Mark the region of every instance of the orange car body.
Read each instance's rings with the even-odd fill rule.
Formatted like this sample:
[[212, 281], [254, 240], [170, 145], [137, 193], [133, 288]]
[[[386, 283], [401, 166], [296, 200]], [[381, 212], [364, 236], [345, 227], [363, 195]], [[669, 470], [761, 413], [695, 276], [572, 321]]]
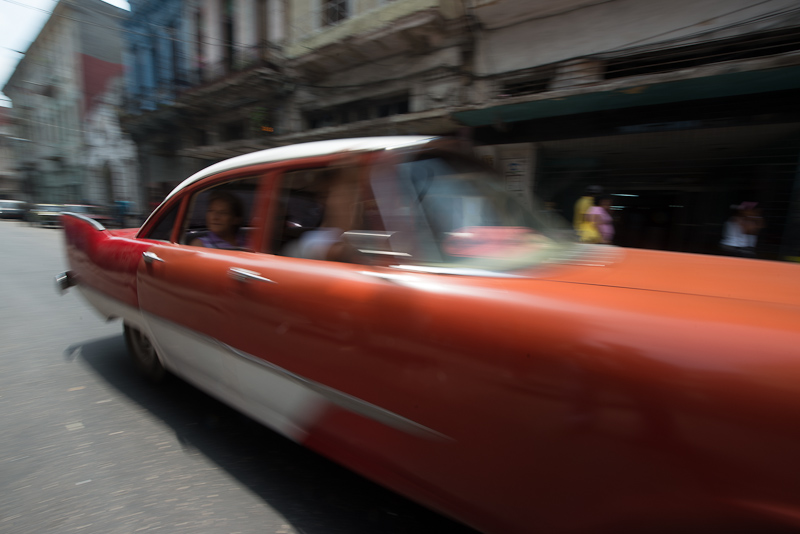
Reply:
[[[64, 216], [70, 280], [105, 317], [119, 317], [149, 338], [165, 367], [281, 433], [410, 498], [488, 533], [619, 531], [624, 528], [752, 525], [800, 526], [800, 265], [558, 242], [546, 256], [493, 269], [416, 260], [413, 245], [388, 247], [354, 262], [287, 257], [275, 249], [282, 178], [298, 171], [346, 164], [358, 170], [362, 185], [381, 176], [392, 184], [394, 167], [435, 149], [439, 139], [389, 138], [332, 141], [265, 151], [214, 165], [180, 185], [138, 230], [108, 230], [77, 216]], [[203, 190], [244, 177], [255, 177], [248, 250], [221, 250], [189, 246], [182, 236], [194, 201]], [[521, 226], [515, 225], [493, 244], [501, 249]], [[404, 224], [384, 215], [384, 227]], [[157, 240], [152, 235], [166, 225], [171, 229]]]

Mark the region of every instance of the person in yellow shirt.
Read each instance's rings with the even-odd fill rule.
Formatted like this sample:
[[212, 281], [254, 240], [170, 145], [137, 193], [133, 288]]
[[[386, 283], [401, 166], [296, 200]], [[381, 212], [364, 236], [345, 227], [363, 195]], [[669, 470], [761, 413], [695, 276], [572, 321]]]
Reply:
[[595, 198], [603, 192], [601, 186], [592, 185], [587, 188], [583, 196], [577, 200], [574, 207], [573, 222], [574, 229], [582, 242], [589, 243], [597, 243], [602, 242], [602, 238], [599, 232], [592, 222], [586, 218], [586, 212], [595, 205]]

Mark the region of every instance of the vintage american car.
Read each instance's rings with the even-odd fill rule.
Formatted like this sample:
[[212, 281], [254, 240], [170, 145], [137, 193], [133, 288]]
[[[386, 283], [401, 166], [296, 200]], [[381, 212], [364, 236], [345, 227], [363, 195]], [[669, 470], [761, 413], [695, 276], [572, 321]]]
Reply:
[[25, 201], [15, 200], [0, 199], [0, 219], [22, 219], [25, 213]]
[[64, 206], [57, 204], [35, 204], [28, 213], [28, 221], [33, 225], [45, 227], [60, 227], [62, 223], [61, 216], [64, 211]]
[[62, 211], [83, 215], [96, 221], [103, 225], [105, 227], [112, 227], [115, 222], [112, 216], [109, 208], [100, 205], [84, 204], [65, 204]]
[[408, 497], [485, 532], [693, 532], [742, 528], [800, 528], [800, 264], [578, 244], [567, 229], [544, 224], [525, 202], [506, 193], [498, 177], [445, 138], [387, 137], [323, 141], [264, 150], [215, 164], [180, 183], [139, 229], [110, 230], [79, 214], [63, 215], [69, 270], [56, 278], [60, 290], [75, 285], [104, 317], [122, 319], [131, 354], [141, 370], [154, 379], [172, 372], [292, 439]]

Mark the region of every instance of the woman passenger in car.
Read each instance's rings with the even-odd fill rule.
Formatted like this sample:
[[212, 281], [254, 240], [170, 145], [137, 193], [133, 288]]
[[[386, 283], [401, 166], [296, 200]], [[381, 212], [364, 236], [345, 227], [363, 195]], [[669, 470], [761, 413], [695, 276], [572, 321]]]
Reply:
[[240, 250], [246, 247], [246, 241], [240, 230], [243, 219], [244, 210], [241, 202], [238, 197], [228, 192], [222, 191], [215, 191], [210, 196], [206, 213], [206, 223], [209, 233], [191, 241], [190, 245], [211, 248], [230, 250]]

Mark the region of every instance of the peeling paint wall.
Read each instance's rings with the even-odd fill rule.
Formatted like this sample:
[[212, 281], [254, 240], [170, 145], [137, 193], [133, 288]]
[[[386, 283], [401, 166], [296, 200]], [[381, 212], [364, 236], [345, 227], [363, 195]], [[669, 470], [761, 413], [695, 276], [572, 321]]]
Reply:
[[321, 47], [355, 36], [379, 29], [390, 25], [398, 19], [426, 9], [439, 9], [442, 3], [438, 0], [398, 0], [388, 3], [365, 1], [351, 3], [350, 17], [338, 25], [326, 27], [321, 26], [321, 0], [297, 0], [292, 3], [292, 11], [289, 31], [290, 38], [285, 53], [288, 58], [299, 57]]
[[[601, 0], [563, 3], [559, 2], [529, 2], [522, 0], [499, 0], [483, 7], [479, 6], [473, 11], [482, 25], [481, 38], [476, 60], [477, 74], [488, 75], [529, 68], [598, 54], [611, 53], [636, 45], [641, 46], [674, 39], [688, 40], [694, 35], [716, 30], [718, 37], [729, 37], [752, 29], [744, 29], [741, 24], [751, 21], [764, 29], [781, 23], [781, 16], [762, 18], [770, 14], [779, 14], [789, 8], [798, 8], [796, 0], [776, 0], [768, 2], [753, 2], [749, 0], [673, 0], [666, 2], [659, 0]], [[517, 11], [521, 15], [511, 19], [505, 14]], [[560, 9], [547, 11], [543, 3]]]

